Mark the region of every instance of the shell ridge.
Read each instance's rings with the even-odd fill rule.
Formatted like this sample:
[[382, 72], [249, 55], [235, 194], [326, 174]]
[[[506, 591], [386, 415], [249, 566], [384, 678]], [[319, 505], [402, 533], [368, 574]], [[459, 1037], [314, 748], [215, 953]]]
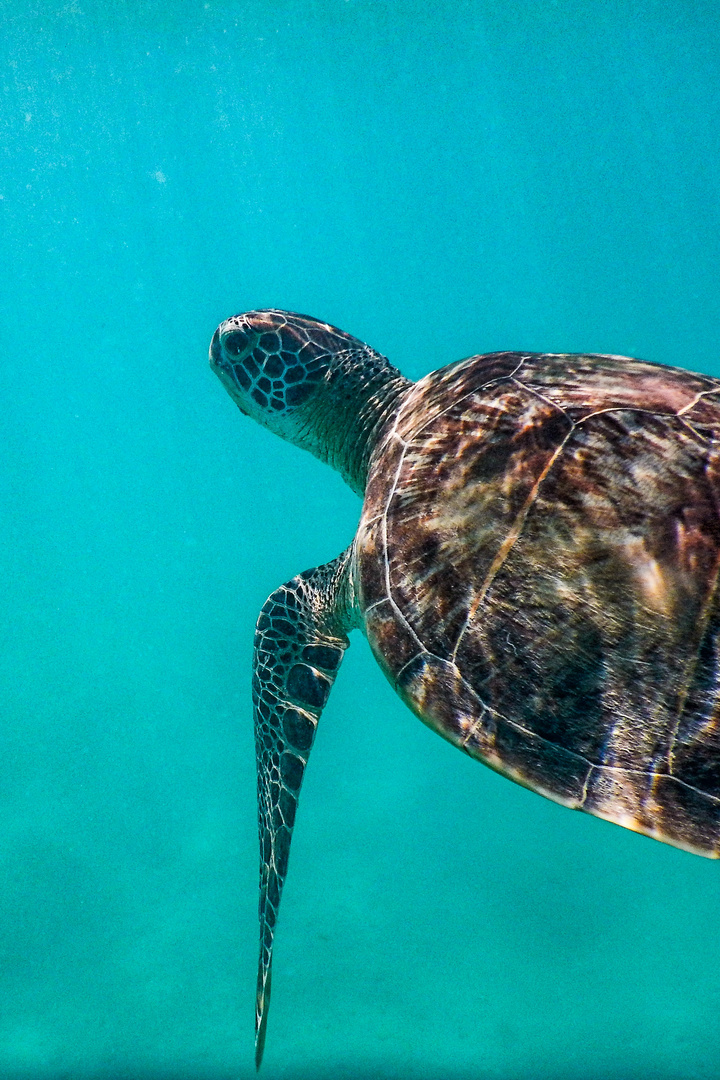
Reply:
[[422, 653], [432, 656], [436, 655], [426, 648], [422, 640], [418, 635], [400, 608], [393, 596], [389, 594], [388, 599], [397, 616], [410, 633], [417, 643], [420, 649], [420, 653], [415, 654], [415, 658]]
[[590, 781], [593, 773], [593, 766], [590, 764], [584, 780], [583, 786], [578, 807], [580, 809], [584, 809], [588, 797]]
[[[382, 515], [382, 525], [383, 553], [386, 593], [387, 597], [392, 600], [395, 607], [397, 607], [392, 596], [390, 577], [390, 570], [388, 554], [388, 511], [395, 494], [404, 463], [408, 448], [408, 444], [404, 443], [400, 456], [392, 486], [386, 500]], [[397, 434], [396, 430], [402, 410], [402, 405], [393, 424], [392, 434]]]
[[387, 596], [383, 596], [383, 597], [375, 601], [371, 604], [365, 608], [366, 615], [370, 613], [382, 605], [388, 603], [392, 603], [391, 598]]
[[432, 656], [437, 660], [442, 661], [442, 658], [430, 652], [423, 646], [422, 642], [419, 642], [421, 649], [402, 665], [394, 675], [394, 684], [397, 685], [406, 669], [420, 657], [424, 655]]
[[591, 770], [641, 776], [646, 776], [650, 775], [654, 778], [668, 779], [689, 790], [695, 792], [702, 797], [720, 805], [720, 796], [714, 795], [683, 780], [671, 772], [650, 772], [643, 769], [624, 766], [600, 765], [591, 763]]
[[685, 413], [690, 411], [705, 397], [720, 394], [720, 389], [713, 389], [700, 392], [696, 395], [695, 399], [677, 412], [678, 417], [680, 417]]
[[523, 506], [520, 510], [493, 560], [480, 589], [469, 609], [468, 614], [451, 654], [453, 664], [464, 635], [482, 603], [483, 603], [492, 584], [521, 534], [528, 515], [537, 498], [541, 485], [560, 456], [565, 446], [575, 429], [576, 424], [568, 418], [570, 428], [551, 456], [535, 482]]
[[683, 416], [682, 417], [678, 412], [677, 417], [681, 424], [692, 432], [693, 436], [703, 443], [707, 444], [712, 442], [712, 440], [704, 436]]
[[[602, 409], [598, 409], [574, 421], [578, 426], [598, 416], [617, 412], [626, 413], [630, 412], [653, 417], [674, 418], [678, 419], [687, 426], [692, 428], [688, 421], [685, 421], [680, 412], [670, 409], [666, 410], [658, 409], [648, 409], [633, 405], [616, 405]], [[707, 442], [707, 438], [702, 440]]]
[[[514, 380], [515, 375], [519, 373], [531, 354], [522, 354], [516, 367], [510, 372], [501, 376], [497, 376], [480, 383], [460, 396], [454, 399], [450, 405], [445, 408], [430, 414], [415, 433], [416, 437], [422, 435], [426, 430], [428, 426], [480, 391], [500, 385], [504, 382]], [[493, 354], [485, 354], [495, 356], [512, 355], [511, 352]], [[421, 387], [422, 380], [416, 386]], [[466, 360], [459, 363], [466, 363]]]
[[424, 650], [424, 645], [402, 612], [394, 597], [390, 577], [390, 565], [388, 555], [388, 527], [387, 518], [390, 505], [395, 495], [409, 445], [398, 434], [397, 429], [405, 403], [405, 401], [398, 410], [390, 434], [398, 438], [403, 447], [397, 467], [391, 490], [386, 501], [382, 517], [383, 555], [386, 590], [386, 598], [395, 612], [396, 616], [400, 618], [418, 644], [421, 650]]
[[[691, 682], [697, 667], [700, 649], [710, 616], [711, 608], [716, 596], [720, 574], [720, 551], [716, 558], [712, 582], [709, 589], [698, 621], [699, 627], [696, 647], [692, 657], [687, 663], [684, 683], [679, 698], [677, 717], [669, 743], [667, 757], [669, 773], [674, 776], [673, 770], [674, 764], [673, 760], [675, 748]], [[709, 485], [715, 504], [716, 513], [720, 519], [720, 508], [713, 486]], [[712, 444], [707, 453], [704, 466], [706, 475], [713, 447]]]
[[511, 381], [531, 395], [547, 404], [564, 415], [573, 426], [576, 423], [565, 408], [543, 394], [531, 384], [525, 383], [513, 377]]
[[[484, 709], [496, 719], [501, 721], [529, 738], [561, 750], [577, 760], [587, 763], [588, 769], [588, 775], [586, 779], [586, 784], [590, 777], [591, 771], [596, 768], [614, 768], [610, 766], [606, 766], [593, 762], [583, 755], [569, 749], [561, 743], [541, 735], [535, 732], [486, 704], [474, 688], [465, 677], [459, 667], [454, 662], [441, 658], [437, 658], [443, 663], [452, 668], [467, 691], [480, 702]], [[462, 744], [464, 748], [474, 732], [482, 727], [482, 718], [474, 722]], [[618, 767], [622, 771], [644, 773], [644, 770], [623, 769]], [[423, 651], [428, 655], [435, 655], [425, 648]]]

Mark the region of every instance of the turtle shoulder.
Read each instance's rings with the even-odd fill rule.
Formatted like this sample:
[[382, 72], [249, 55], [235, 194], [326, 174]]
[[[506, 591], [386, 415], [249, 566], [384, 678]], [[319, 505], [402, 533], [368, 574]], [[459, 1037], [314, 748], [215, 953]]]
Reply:
[[507, 776], [557, 800], [707, 855], [720, 849], [720, 639], [717, 585], [720, 562], [720, 381], [624, 357], [501, 354], [472, 358], [433, 373], [414, 387], [376, 450], [357, 541], [359, 592], [369, 640], [387, 675], [414, 711], [446, 738]]

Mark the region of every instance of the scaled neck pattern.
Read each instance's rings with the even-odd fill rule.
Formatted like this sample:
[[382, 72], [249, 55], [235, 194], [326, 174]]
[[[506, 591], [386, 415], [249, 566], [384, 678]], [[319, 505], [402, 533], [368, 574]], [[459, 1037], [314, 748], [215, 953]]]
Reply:
[[382, 432], [399, 407], [401, 398], [413, 384], [384, 358], [369, 347], [362, 349], [351, 349], [337, 353], [327, 377], [326, 389], [312, 418], [312, 451], [321, 459], [332, 465], [355, 492], [362, 497], [366, 486], [370, 459]]

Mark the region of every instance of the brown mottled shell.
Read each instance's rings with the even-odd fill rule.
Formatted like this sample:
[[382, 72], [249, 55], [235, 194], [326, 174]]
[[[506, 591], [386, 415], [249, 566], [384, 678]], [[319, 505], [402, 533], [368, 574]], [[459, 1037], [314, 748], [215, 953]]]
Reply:
[[703, 855], [720, 855], [720, 611], [717, 586], [720, 557], [720, 380], [622, 357], [502, 353], [474, 357], [433, 373], [411, 388], [373, 456], [356, 547], [358, 588], [369, 641], [389, 679], [416, 714], [448, 740], [501, 773], [551, 799]]

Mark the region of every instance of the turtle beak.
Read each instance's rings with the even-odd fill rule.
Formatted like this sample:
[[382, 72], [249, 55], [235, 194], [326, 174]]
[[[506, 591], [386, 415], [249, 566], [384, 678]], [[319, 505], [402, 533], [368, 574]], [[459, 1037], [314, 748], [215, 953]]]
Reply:
[[221, 368], [223, 365], [222, 348], [221, 350], [219, 329], [214, 333], [210, 346], [209, 353], [209, 359], [210, 363], [213, 368]]
[[248, 415], [238, 400], [232, 390], [236, 391], [235, 381], [230, 374], [230, 366], [225, 358], [222, 354], [222, 348], [220, 344], [220, 327], [218, 326], [210, 344], [209, 359], [210, 365], [222, 383], [227, 389], [235, 404], [240, 410], [244, 417]]
[[220, 328], [215, 331], [210, 345], [209, 354], [210, 366], [219, 377], [228, 390], [232, 398], [243, 415], [247, 416], [248, 414], [237, 399], [237, 387], [235, 381], [231, 375], [230, 366], [224, 356], [220, 341]]

